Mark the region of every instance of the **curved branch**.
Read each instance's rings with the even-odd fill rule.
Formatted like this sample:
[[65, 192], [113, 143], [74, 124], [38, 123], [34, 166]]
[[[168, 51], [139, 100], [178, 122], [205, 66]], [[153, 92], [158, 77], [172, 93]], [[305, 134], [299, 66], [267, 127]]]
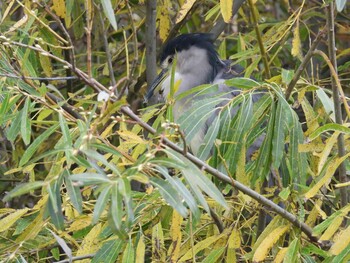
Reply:
[[[198, 158], [187, 152], [185, 155], [182, 148], [177, 145], [166, 138], [163, 138], [163, 143], [170, 148], [181, 154], [201, 169], [209, 173], [217, 178], [222, 181], [231, 185], [240, 191], [256, 200], [261, 204], [266, 206], [290, 222], [298, 228], [308, 236], [311, 241], [317, 242], [319, 239], [312, 234], [312, 230], [309, 226], [304, 223], [299, 221], [297, 217], [280, 207], [276, 204], [270, 200], [263, 196], [241, 183], [231, 178], [214, 168], [210, 166]], [[156, 134], [156, 130], [152, 127], [143, 121], [127, 106], [123, 106], [120, 111], [135, 121], [142, 127], [147, 131], [153, 134]]]

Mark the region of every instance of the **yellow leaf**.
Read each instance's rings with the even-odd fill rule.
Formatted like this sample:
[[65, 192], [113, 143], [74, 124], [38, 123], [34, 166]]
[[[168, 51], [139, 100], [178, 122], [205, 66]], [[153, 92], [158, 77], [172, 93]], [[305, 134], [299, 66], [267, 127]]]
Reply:
[[144, 144], [148, 143], [145, 141], [140, 137], [136, 134], [132, 132], [125, 130], [123, 131], [119, 131], [118, 134], [128, 143]]
[[[39, 57], [40, 63], [42, 68], [44, 72], [47, 77], [51, 77], [52, 75], [52, 65], [50, 60], [48, 56], [44, 55], [43, 56], [40, 52]], [[41, 46], [45, 49], [46, 47], [46, 45]]]
[[236, 176], [238, 181], [246, 185], [249, 185], [249, 178], [246, 174], [245, 170], [246, 166], [246, 147], [245, 140], [244, 140], [240, 155], [240, 157], [238, 160], [237, 165], [237, 169]]
[[159, 34], [160, 38], [163, 42], [166, 40], [170, 30], [170, 24], [169, 7], [172, 4], [168, 1], [170, 0], [164, 0], [164, 2], [160, 8], [159, 27]]
[[293, 34], [292, 47], [291, 54], [295, 57], [301, 58], [302, 57], [301, 52], [301, 43], [299, 31], [299, 20], [297, 20], [295, 30], [294, 28]]
[[10, 28], [7, 32], [7, 33], [12, 32], [16, 30], [23, 25], [28, 21], [28, 16], [27, 14], [23, 14], [25, 15], [12, 26]]
[[327, 139], [326, 145], [325, 145], [323, 150], [321, 154], [319, 155], [320, 159], [319, 158], [318, 168], [317, 172], [320, 173], [323, 167], [327, 161], [329, 154], [330, 154], [333, 147], [337, 142], [338, 141], [338, 137], [340, 133], [339, 131], [335, 132], [334, 133], [331, 137]]
[[209, 247], [215, 242], [223, 237], [226, 237], [226, 233], [222, 233], [222, 234], [214, 236], [209, 237], [206, 239], [196, 244], [193, 248], [191, 246], [190, 248], [184, 255], [184, 256], [180, 258], [180, 262], [192, 259], [192, 253], [196, 254], [200, 251], [207, 248], [211, 248]]
[[320, 238], [320, 240], [330, 240], [330, 239], [339, 228], [343, 221], [344, 217], [345, 216], [339, 216], [335, 218], [327, 229]]
[[170, 232], [172, 242], [169, 248], [168, 253], [171, 262], [177, 262], [179, 257], [182, 236], [181, 231], [181, 225], [183, 221], [183, 219], [181, 215], [175, 210], [173, 210], [172, 222]]
[[2, 232], [6, 230], [12, 226], [18, 219], [28, 211], [28, 208], [24, 208], [26, 209], [21, 209], [14, 212], [5, 217], [0, 220], [0, 232]]
[[322, 204], [322, 200], [317, 200], [313, 208], [309, 214], [305, 223], [309, 226], [312, 227], [314, 226], [317, 218], [320, 213], [321, 215], [322, 219], [326, 219], [322, 216], [326, 216], [326, 214], [321, 210], [320, 205]]
[[333, 246], [331, 247], [329, 252], [333, 255], [337, 255], [341, 252], [347, 247], [350, 242], [350, 226], [349, 226], [343, 231], [335, 238]]
[[0, 24], [2, 24], [5, 19], [9, 13], [12, 9], [12, 7], [15, 2], [15, 0], [13, 0], [7, 4], [7, 7], [4, 13], [3, 14]]
[[319, 128], [319, 125], [318, 121], [317, 116], [309, 102], [305, 97], [301, 102], [301, 105], [306, 118], [307, 125], [308, 129], [306, 133], [306, 135], [307, 135]]
[[280, 226], [276, 228], [272, 231], [269, 234], [260, 245], [256, 250], [253, 257], [253, 261], [255, 262], [259, 262], [265, 260], [269, 252], [272, 247], [279, 239], [289, 228], [291, 226], [287, 225], [285, 226]]
[[288, 247], [283, 247], [285, 248], [281, 248], [279, 252], [277, 254], [274, 260], [274, 263], [279, 263], [283, 262], [284, 258], [285, 255], [288, 250]]
[[324, 185], [328, 185], [331, 179], [339, 165], [350, 156], [350, 153], [347, 154], [341, 158], [337, 158], [331, 163], [330, 163], [324, 176], [305, 194], [305, 198], [308, 199], [309, 199], [316, 195], [319, 189]]
[[232, 15], [233, 0], [220, 0], [220, 7], [222, 16], [225, 22], [228, 23], [230, 22]]
[[260, 235], [256, 241], [253, 247], [252, 251], [254, 252], [273, 230], [278, 227], [282, 225], [284, 225], [284, 219], [279, 216], [275, 216], [273, 219], [264, 230]]
[[53, 0], [53, 5], [52, 9], [54, 10], [57, 15], [58, 16], [62, 18], [65, 18], [66, 14], [66, 11], [65, 0]]
[[92, 220], [91, 216], [83, 215], [79, 217], [74, 219], [74, 220], [67, 230], [67, 232], [75, 232], [84, 228], [90, 225]]
[[164, 235], [161, 222], [157, 223], [152, 229], [152, 253], [153, 255], [152, 262], [165, 262], [166, 256], [165, 252], [164, 254], [165, 249], [164, 244]]
[[[102, 229], [101, 224], [98, 224], [94, 226], [86, 236], [83, 241], [76, 255], [78, 256], [83, 255], [89, 254], [93, 253], [97, 251], [101, 244], [101, 241], [100, 243], [98, 237], [100, 234]], [[85, 259], [87, 260], [76, 261], [81, 263], [84, 262], [90, 262], [90, 260], [89, 259]]]
[[142, 235], [139, 240], [136, 250], [136, 259], [135, 263], [144, 263], [145, 251], [145, 249], [144, 236]]
[[20, 236], [19, 235], [15, 241], [16, 243], [20, 243], [23, 241], [29, 240], [30, 239], [34, 239], [43, 228], [46, 223], [47, 220], [43, 221], [43, 217], [44, 209], [41, 209], [40, 212], [36, 218], [31, 222], [29, 226], [25, 227], [27, 228], [22, 233]]
[[235, 263], [236, 261], [236, 249], [240, 248], [241, 244], [241, 238], [240, 231], [238, 231], [236, 227], [232, 231], [232, 232], [229, 237], [227, 247], [227, 253], [226, 262]]
[[176, 19], [176, 24], [182, 21], [186, 16], [191, 9], [194, 4], [197, 1], [195, 0], [186, 0], [182, 6], [181, 7], [180, 11], [179, 11], [177, 16]]

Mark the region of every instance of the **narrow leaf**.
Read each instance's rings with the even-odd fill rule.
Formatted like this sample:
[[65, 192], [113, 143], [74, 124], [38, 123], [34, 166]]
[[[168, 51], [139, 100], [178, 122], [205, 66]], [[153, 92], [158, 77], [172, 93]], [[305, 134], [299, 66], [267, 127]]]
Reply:
[[36, 182], [32, 182], [23, 184], [17, 186], [12, 190], [8, 193], [6, 195], [3, 200], [6, 202], [15, 197], [18, 196], [25, 194], [40, 187], [41, 187], [46, 184], [44, 181], [34, 181]]
[[151, 183], [156, 187], [157, 187], [163, 198], [175, 209], [184, 217], [188, 216], [187, 215], [187, 210], [185, 206], [184, 206], [180, 197], [177, 191], [173, 188], [169, 182], [159, 179], [155, 177], [151, 177], [153, 178], [150, 178]]
[[112, 26], [115, 31], [119, 30], [118, 29], [116, 19], [114, 13], [114, 8], [112, 6], [111, 0], [101, 0], [102, 5], [103, 9], [103, 10], [105, 14]]
[[102, 262], [107, 263], [113, 263], [115, 262], [125, 243], [123, 240], [119, 239], [114, 239], [116, 240], [110, 240], [105, 242], [100, 249], [99, 249], [94, 257], [91, 262], [94, 263], [98, 263]]
[[33, 142], [26, 150], [22, 156], [20, 162], [19, 161], [19, 166], [22, 166], [27, 163], [37, 150], [48, 137], [58, 128], [58, 124], [55, 124], [48, 129], [37, 137]]
[[110, 199], [111, 186], [108, 186], [104, 188], [101, 193], [100, 193], [95, 205], [93, 214], [92, 223], [92, 224], [96, 224], [101, 215], [105, 208], [108, 203], [109, 197]]
[[21, 112], [21, 129], [20, 129], [23, 141], [24, 141], [25, 145], [27, 145], [30, 143], [31, 131], [31, 122], [29, 114], [30, 114], [30, 105], [31, 107], [30, 99], [31, 98], [27, 97], [25, 104]]

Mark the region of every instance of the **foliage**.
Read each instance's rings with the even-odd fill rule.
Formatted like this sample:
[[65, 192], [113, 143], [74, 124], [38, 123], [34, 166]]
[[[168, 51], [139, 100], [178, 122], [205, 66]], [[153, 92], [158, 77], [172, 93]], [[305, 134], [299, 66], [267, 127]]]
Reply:
[[[337, 168], [345, 162], [349, 171], [349, 115], [342, 124], [337, 122], [328, 69], [319, 56], [298, 80], [290, 98], [284, 96], [310, 46], [309, 40], [326, 25], [325, 6], [315, 1], [302, 1], [288, 6], [285, 1], [248, 1], [241, 7], [237, 16], [232, 19], [232, 1], [158, 1], [157, 26], [162, 42], [176, 32], [169, 29], [179, 27], [181, 33], [198, 31], [209, 32], [215, 22], [220, 23], [221, 16], [232, 26], [220, 36], [219, 55], [245, 67], [245, 77], [227, 80], [227, 84], [240, 88], [236, 97], [228, 99], [225, 93], [217, 94], [217, 85], [201, 86], [178, 96], [191, 98], [189, 111], [175, 124], [171, 122], [173, 102], [180, 97], [170, 98], [166, 105], [150, 106], [139, 111], [139, 117], [157, 131], [154, 135], [122, 110], [129, 103], [136, 112], [145, 91], [145, 14], [147, 1], [81, 0], [26, 1], [12, 0], [0, 4], [0, 65], [1, 185], [2, 199], [0, 211], [0, 257], [3, 262], [39, 262], [78, 259], [95, 262], [232, 262], [243, 261], [268, 262], [347, 262], [350, 258], [350, 227], [346, 222], [350, 209], [350, 205], [343, 205], [340, 189], [348, 189], [348, 183], [339, 180]], [[314, 242], [288, 220], [264, 207], [261, 201], [241, 192], [194, 164], [185, 152], [176, 151], [164, 143], [167, 137], [181, 146], [193, 139], [200, 126], [215, 112], [219, 113], [206, 133], [204, 145], [197, 154], [202, 161], [273, 201], [311, 228], [320, 241], [331, 241], [329, 251], [326, 242]], [[342, 20], [349, 15], [346, 1], [336, 0], [337, 15], [337, 57], [340, 62], [349, 55], [349, 42], [342, 33], [349, 29], [349, 24]], [[337, 68], [345, 103], [349, 89], [349, 70], [345, 63]], [[245, 157], [248, 149], [259, 138], [263, 142], [248, 161]], [[339, 138], [345, 138], [346, 156], [338, 156]], [[260, 211], [268, 211], [268, 225], [262, 224]], [[257, 34], [261, 37], [266, 56], [261, 51]], [[251, 12], [258, 18], [256, 28]], [[104, 94], [111, 99], [97, 100]]]

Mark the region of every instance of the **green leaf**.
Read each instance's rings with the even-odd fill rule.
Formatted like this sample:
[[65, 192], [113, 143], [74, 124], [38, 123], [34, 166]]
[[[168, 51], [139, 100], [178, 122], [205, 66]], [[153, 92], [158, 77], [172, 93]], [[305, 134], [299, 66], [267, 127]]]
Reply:
[[72, 251], [71, 249], [67, 244], [64, 239], [55, 234], [52, 230], [48, 229], [54, 237], [67, 256], [68, 256], [71, 261], [72, 259]]
[[92, 260], [92, 263], [98, 263], [102, 262], [107, 263], [113, 263], [115, 262], [125, 243], [124, 240], [118, 239], [114, 239], [116, 240], [112, 240], [106, 241], [98, 251]]
[[284, 258], [284, 263], [293, 263], [298, 261], [299, 243], [299, 242], [298, 238], [295, 238], [290, 244]]
[[187, 217], [187, 210], [185, 206], [184, 206], [180, 197], [178, 193], [172, 186], [169, 182], [163, 180], [155, 177], [151, 177], [153, 178], [150, 178], [151, 183], [156, 187], [157, 187], [162, 196], [166, 201], [170, 205], [180, 213], [183, 217]]
[[72, 204], [74, 207], [79, 213], [80, 214], [82, 214], [82, 198], [81, 193], [79, 187], [73, 185], [70, 176], [69, 172], [66, 168], [63, 173], [64, 178], [67, 191], [67, 192]]
[[52, 186], [49, 184], [48, 183], [46, 188], [49, 195], [49, 199], [52, 205], [52, 207], [55, 213], [57, 213], [58, 209], [58, 205], [57, 202], [58, 204], [57, 200], [61, 197], [59, 196], [57, 196], [55, 191], [53, 190], [55, 189], [51, 189], [55, 186]]
[[30, 143], [31, 133], [31, 125], [30, 112], [31, 102], [29, 97], [26, 98], [25, 104], [21, 112], [21, 125], [20, 129], [23, 141], [24, 141], [25, 145], [27, 145]]
[[11, 142], [15, 142], [14, 141], [20, 131], [21, 127], [21, 119], [22, 117], [21, 112], [18, 112], [16, 115], [16, 116], [12, 122], [10, 127], [7, 132], [7, 137]]
[[216, 116], [204, 137], [204, 142], [201, 146], [198, 153], [198, 158], [205, 161], [208, 157], [213, 147], [215, 139], [216, 139], [219, 131], [220, 125], [220, 114]]
[[75, 181], [79, 181], [83, 183], [85, 185], [89, 185], [105, 183], [111, 183], [111, 180], [106, 176], [101, 174], [93, 173], [82, 173], [80, 174], [74, 174], [70, 176], [71, 180]]
[[247, 99], [243, 102], [241, 107], [237, 115], [237, 120], [231, 124], [233, 132], [232, 131], [230, 138], [226, 141], [229, 141], [230, 145], [228, 149], [224, 154], [224, 159], [229, 160], [229, 167], [232, 174], [236, 171], [238, 161], [242, 153], [241, 153], [247, 138], [248, 131], [252, 125], [251, 121], [253, 113], [253, 106], [252, 97], [250, 93]]
[[121, 176], [121, 174], [117, 167], [113, 164], [107, 161], [107, 160], [104, 156], [100, 154], [96, 151], [95, 150], [91, 150], [87, 149], [89, 150], [83, 150], [81, 151], [85, 154], [90, 158], [102, 163], [103, 164], [110, 169], [115, 174], [119, 176]]
[[269, 171], [271, 162], [271, 154], [270, 156], [272, 146], [273, 130], [274, 126], [275, 110], [275, 105], [272, 101], [271, 105], [269, 120], [266, 133], [266, 136], [259, 151], [259, 155], [256, 161], [255, 169], [251, 182], [252, 185], [255, 185], [257, 178], [265, 179]]
[[329, 131], [338, 131], [346, 134], [350, 134], [350, 128], [344, 126], [340, 124], [334, 123], [328, 123], [318, 128], [313, 132], [309, 135], [309, 139], [312, 140], [313, 140], [319, 136], [323, 133]]
[[332, 263], [345, 262], [343, 263], [348, 262], [349, 262], [350, 258], [350, 242], [340, 253], [333, 258]]
[[329, 97], [328, 96], [323, 89], [320, 88], [316, 90], [316, 92], [317, 96], [321, 102], [327, 114], [330, 115], [332, 112], [334, 115], [335, 110], [334, 109], [334, 104], [333, 100]]
[[226, 248], [224, 247], [220, 247], [222, 248], [213, 249], [203, 261], [200, 262], [205, 263], [219, 262], [219, 260], [222, 256]]
[[205, 175], [199, 168], [179, 154], [171, 150], [170, 152], [173, 152], [173, 154], [178, 156], [178, 158], [183, 159], [184, 162], [187, 162], [187, 165], [185, 169], [180, 169], [185, 178], [192, 191], [193, 191], [200, 202], [207, 211], [209, 208], [203, 196], [198, 189], [200, 189], [217, 202], [224, 207], [228, 207], [227, 206], [226, 202], [222, 194], [211, 180], [208, 179]]
[[92, 223], [92, 224], [96, 224], [101, 215], [105, 208], [108, 203], [109, 197], [110, 199], [111, 186], [106, 186], [100, 193], [95, 205], [93, 214]]
[[123, 210], [122, 197], [118, 190], [118, 186], [117, 185], [113, 185], [111, 189], [112, 195], [111, 200], [110, 219], [112, 221], [112, 225], [117, 231], [121, 231], [123, 229], [121, 228], [122, 224]]
[[272, 141], [272, 166], [276, 169], [278, 169], [280, 165], [283, 155], [284, 146], [285, 142], [284, 143], [285, 131], [285, 122], [284, 120], [285, 112], [283, 108], [282, 103], [279, 102], [277, 105], [274, 122], [274, 129]]
[[294, 76], [294, 71], [292, 70], [287, 70], [282, 68], [282, 72], [281, 74], [282, 78], [282, 82], [286, 84], [287, 86], [290, 83]]
[[[47, 204], [49, 214], [52, 222], [58, 230], [63, 230], [64, 226], [64, 219], [61, 207], [62, 206], [61, 199], [59, 198], [54, 201], [50, 198]], [[57, 207], [60, 208], [55, 211], [54, 207], [53, 206], [53, 202], [55, 202]]]
[[195, 101], [191, 106], [191, 107], [185, 114], [181, 115], [178, 121], [182, 130], [185, 132], [186, 137], [186, 141], [191, 141], [198, 133], [203, 127], [205, 121], [212, 115], [215, 110], [216, 105], [220, 104], [221, 101], [227, 101], [227, 99], [214, 97], [215, 98], [209, 97], [211, 98], [202, 99]]
[[72, 140], [68, 126], [66, 121], [63, 115], [63, 114], [60, 113], [59, 116], [59, 121], [60, 125], [64, 140], [66, 146], [70, 148], [72, 147]]
[[228, 86], [237, 88], [242, 89], [249, 89], [253, 88], [258, 87], [261, 85], [253, 79], [240, 77], [241, 78], [233, 78], [225, 81], [225, 84]]
[[118, 189], [121, 194], [123, 197], [124, 204], [126, 208], [127, 215], [128, 215], [127, 219], [128, 227], [131, 226], [132, 223], [134, 219], [134, 216], [132, 202], [131, 189], [130, 182], [125, 178], [119, 178], [118, 181]]
[[113, 8], [110, 0], [101, 0], [102, 5], [103, 9], [103, 10], [105, 14], [115, 31], [119, 30], [118, 29], [116, 20], [114, 12], [114, 8]]
[[[165, 178], [180, 195], [184, 200], [189, 207], [192, 212], [194, 217], [198, 219], [200, 215], [200, 212], [198, 208], [198, 205], [195, 199], [188, 189], [186, 187], [179, 178], [171, 176], [169, 174], [167, 169], [163, 167], [156, 165], [155, 167], [157, 172], [160, 172]], [[187, 217], [187, 213], [186, 211], [186, 215]]]
[[107, 153], [111, 153], [117, 156], [120, 156], [121, 158], [122, 155], [119, 151], [105, 144], [95, 143], [90, 143], [89, 146], [90, 147], [93, 149], [95, 148], [101, 151], [103, 151]]
[[36, 151], [49, 136], [58, 128], [58, 124], [55, 124], [48, 129], [37, 137], [33, 142], [26, 150], [23, 155], [19, 163], [19, 166], [22, 166], [27, 163], [34, 154]]
[[43, 181], [34, 181], [36, 182], [32, 182], [23, 184], [17, 186], [7, 194], [6, 195], [3, 200], [6, 202], [15, 197], [18, 196], [28, 193], [31, 191], [43, 186], [43, 185], [47, 184]]
[[123, 253], [122, 263], [134, 263], [135, 261], [135, 250], [131, 241], [130, 239]]

